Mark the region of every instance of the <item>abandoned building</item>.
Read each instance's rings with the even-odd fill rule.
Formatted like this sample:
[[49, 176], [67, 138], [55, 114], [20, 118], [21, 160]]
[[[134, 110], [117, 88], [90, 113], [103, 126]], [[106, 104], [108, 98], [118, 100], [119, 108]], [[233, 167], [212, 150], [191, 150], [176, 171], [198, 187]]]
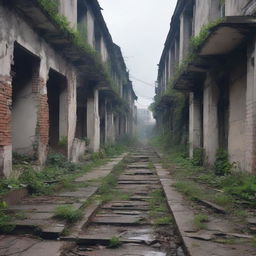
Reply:
[[182, 92], [187, 102], [187, 116], [185, 111], [187, 120], [182, 128], [187, 132], [187, 142], [189, 146], [189, 152], [191, 159], [196, 148], [204, 150], [204, 163], [211, 165], [215, 163], [217, 149], [224, 149], [229, 155], [229, 160], [236, 165], [239, 169], [254, 173], [256, 172], [256, 71], [255, 63], [256, 47], [256, 20], [255, 16], [256, 10], [256, 0], [179, 0], [172, 18], [169, 31], [159, 65], [158, 81], [156, 90], [155, 115], [159, 129], [165, 124], [169, 132], [173, 132], [172, 118], [174, 105], [173, 89]]
[[136, 114], [136, 109], [134, 102], [137, 98], [134, 92], [120, 48], [114, 44], [104, 20], [97, 0], [5, 0], [0, 2], [0, 21], [1, 25], [0, 38], [0, 174], [8, 177], [12, 171], [12, 152], [32, 156], [41, 164], [45, 163], [49, 150], [59, 151], [66, 155], [69, 160], [76, 161], [84, 154], [87, 147], [94, 152], [98, 151], [101, 145], [105, 143], [113, 143], [122, 136], [133, 133]]

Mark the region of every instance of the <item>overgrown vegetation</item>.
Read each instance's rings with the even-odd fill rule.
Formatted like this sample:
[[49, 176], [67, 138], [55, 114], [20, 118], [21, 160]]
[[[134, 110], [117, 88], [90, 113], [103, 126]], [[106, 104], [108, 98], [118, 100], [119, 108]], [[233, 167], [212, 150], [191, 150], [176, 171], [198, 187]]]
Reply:
[[[169, 104], [163, 104], [166, 106], [163, 106], [162, 101], [164, 97], [168, 96], [172, 97], [172, 101], [175, 102], [179, 102], [177, 103], [182, 104], [183, 98], [186, 97], [186, 94], [179, 92], [175, 91], [173, 87], [174, 83], [180, 76], [184, 71], [186, 71], [189, 65], [194, 62], [200, 63], [200, 59], [198, 55], [198, 53], [202, 45], [208, 37], [210, 34], [211, 29], [215, 27], [223, 21], [223, 19], [218, 19], [202, 26], [200, 31], [198, 35], [191, 38], [190, 41], [188, 53], [186, 57], [176, 66], [171, 79], [168, 83], [167, 90], [161, 95], [156, 95], [154, 99], [154, 103], [150, 106], [150, 110], [154, 113], [156, 114], [159, 110], [159, 108], [168, 108]], [[173, 109], [175, 109], [175, 106], [172, 106]]]
[[73, 223], [81, 219], [82, 215], [82, 211], [80, 209], [76, 209], [70, 205], [64, 205], [57, 207], [54, 213], [54, 217], [61, 220], [65, 220], [70, 223]]
[[99, 75], [104, 78], [107, 83], [115, 93], [116, 99], [119, 104], [118, 104], [121, 110], [122, 106], [126, 106], [128, 104], [120, 97], [120, 93], [116, 84], [112, 78], [111, 73], [107, 67], [102, 62], [100, 54], [92, 47], [88, 44], [86, 40], [87, 34], [86, 27], [78, 26], [78, 29], [72, 28], [66, 17], [60, 14], [58, 10], [58, 1], [54, 0], [36, 0], [42, 9], [47, 12], [53, 23], [55, 23], [57, 26], [63, 33], [73, 44], [76, 47], [89, 59], [91, 60], [90, 66], [93, 65], [95, 70], [98, 70]]
[[114, 236], [110, 239], [108, 247], [111, 248], [119, 248], [122, 244], [122, 243], [119, 237]]
[[125, 168], [126, 166], [126, 160], [122, 160], [120, 163], [115, 166], [110, 174], [101, 180], [101, 184], [97, 194], [97, 198], [101, 200], [102, 202], [106, 202], [110, 201], [114, 199], [127, 200], [129, 199], [129, 195], [127, 194], [122, 193], [119, 191], [117, 191], [115, 187], [116, 187], [118, 181], [118, 177]]
[[150, 212], [149, 210], [149, 215], [152, 219], [154, 224], [157, 225], [167, 225], [172, 223], [173, 221], [172, 216], [171, 218], [170, 214], [165, 197], [163, 190], [159, 189], [154, 191], [150, 194], [151, 199], [147, 200], [149, 201]]
[[93, 168], [105, 163], [108, 157], [112, 157], [120, 154], [128, 150], [129, 146], [135, 143], [135, 138], [126, 137], [118, 142], [120, 143], [104, 146], [98, 153], [92, 153], [89, 160], [77, 164], [67, 161], [65, 156], [62, 154], [53, 152], [48, 155], [46, 165], [41, 171], [37, 170], [37, 166], [32, 157], [14, 153], [14, 169], [19, 169], [20, 176], [6, 179], [0, 179], [0, 194], [3, 194], [11, 190], [27, 187], [30, 194], [37, 195], [44, 195], [49, 194], [55, 191], [55, 189], [66, 188], [70, 189], [75, 188], [72, 182], [76, 177], [91, 170]]
[[[166, 147], [163, 162], [164, 167], [170, 168], [172, 174], [176, 180], [175, 188], [189, 199], [200, 203], [200, 200], [204, 200], [209, 201], [225, 208], [225, 209], [229, 215], [234, 217], [235, 221], [244, 221], [246, 217], [251, 216], [252, 210], [256, 205], [256, 176], [245, 172], [238, 171], [237, 169], [232, 169], [233, 165], [229, 163], [227, 153], [224, 151], [218, 151], [214, 168], [205, 167], [196, 165], [194, 161], [188, 158], [187, 151], [182, 148]], [[165, 144], [165, 140], [160, 140], [158, 137], [156, 145], [160, 143], [163, 147]], [[216, 173], [216, 165], [218, 168]]]
[[199, 215], [195, 215], [194, 218], [193, 222], [197, 229], [198, 228], [199, 230], [203, 229], [206, 229], [207, 227], [206, 223], [209, 221], [209, 217], [207, 215], [203, 214], [197, 214]]
[[216, 159], [214, 166], [214, 168], [215, 174], [221, 176], [226, 175], [231, 173], [232, 164], [229, 161], [228, 152], [222, 149], [217, 150]]
[[12, 219], [11, 215], [7, 212], [8, 205], [7, 204], [5, 201], [1, 201], [0, 204], [0, 233], [8, 233], [12, 232], [15, 228], [15, 225], [11, 223]]

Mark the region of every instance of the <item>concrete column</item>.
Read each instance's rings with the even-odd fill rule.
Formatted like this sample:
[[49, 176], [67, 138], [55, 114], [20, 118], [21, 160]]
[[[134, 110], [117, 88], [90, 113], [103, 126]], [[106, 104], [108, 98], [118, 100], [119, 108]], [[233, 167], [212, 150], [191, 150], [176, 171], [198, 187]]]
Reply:
[[179, 59], [180, 63], [186, 56], [188, 51], [191, 34], [191, 30], [192, 26], [191, 21], [192, 23], [190, 16], [185, 12], [183, 12], [180, 18], [180, 44]]
[[201, 120], [202, 122], [201, 111], [201, 100], [199, 96], [194, 93], [190, 93], [190, 97], [189, 116], [189, 154], [190, 158], [193, 158], [193, 152], [195, 148], [199, 148], [202, 147], [202, 131], [201, 126], [202, 128]]
[[245, 167], [246, 170], [255, 174], [256, 172], [256, 69], [255, 65], [256, 53], [256, 39], [255, 41], [248, 44], [247, 57], [247, 80], [246, 103], [246, 124], [245, 128], [246, 140]]
[[106, 123], [105, 128], [106, 140], [105, 142], [110, 144], [114, 143], [114, 128], [115, 130], [114, 123], [114, 115], [112, 110], [112, 106], [110, 102], [109, 104], [107, 101], [106, 106], [105, 119]]
[[96, 88], [89, 96], [88, 94], [87, 103], [87, 136], [90, 140], [89, 149], [93, 151], [93, 152], [97, 152], [99, 150], [100, 146], [100, 127], [99, 108], [99, 92]]
[[219, 146], [218, 143], [218, 112], [217, 108], [218, 102], [218, 89], [214, 81], [210, 76], [208, 73], [207, 81], [206, 79], [203, 95], [204, 93], [203, 100], [203, 104], [204, 108], [203, 113], [203, 145], [204, 145], [206, 160], [205, 158], [206, 163], [211, 165], [214, 164], [217, 150]]
[[0, 95], [1, 99], [0, 104], [0, 117], [1, 121], [0, 130], [0, 176], [10, 177], [12, 170], [12, 153], [11, 130], [11, 116], [12, 94], [12, 78], [10, 73], [11, 71], [11, 65], [13, 53], [13, 43], [8, 42], [4, 40], [0, 40], [0, 57], [1, 55], [0, 62]]

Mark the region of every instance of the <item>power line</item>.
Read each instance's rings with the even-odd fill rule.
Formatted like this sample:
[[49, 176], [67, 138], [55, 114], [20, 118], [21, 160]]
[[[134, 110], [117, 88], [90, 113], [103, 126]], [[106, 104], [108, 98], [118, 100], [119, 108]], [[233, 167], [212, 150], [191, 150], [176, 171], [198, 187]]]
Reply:
[[151, 87], [155, 87], [155, 85], [153, 85], [150, 83], [144, 81], [131, 75], [130, 76], [131, 78], [144, 84]]

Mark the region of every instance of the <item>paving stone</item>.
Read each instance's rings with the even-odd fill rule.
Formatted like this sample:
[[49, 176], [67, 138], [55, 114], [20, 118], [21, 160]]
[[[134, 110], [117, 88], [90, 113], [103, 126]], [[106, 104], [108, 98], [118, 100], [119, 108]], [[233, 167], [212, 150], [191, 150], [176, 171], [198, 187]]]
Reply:
[[121, 248], [115, 249], [111, 249], [104, 247], [91, 247], [92, 251], [88, 251], [83, 255], [92, 256], [167, 256], [167, 254], [163, 252], [159, 252], [159, 250], [147, 246], [135, 244], [124, 244]]
[[140, 216], [121, 215], [118, 215], [100, 216], [96, 215], [96, 217], [92, 219], [92, 223], [101, 224], [105, 224], [126, 225], [138, 225], [141, 220], [143, 220], [144, 219]]
[[61, 197], [67, 197], [82, 198], [87, 199], [96, 192], [98, 188], [96, 187], [89, 186], [89, 187], [84, 188], [80, 188], [75, 191], [69, 192], [71, 191], [63, 192], [59, 193], [58, 195]]
[[30, 236], [4, 236], [0, 237], [0, 255], [4, 256], [8, 255], [17, 256], [43, 256], [47, 255], [52, 256], [60, 256], [61, 254], [62, 248], [64, 244], [63, 242], [49, 241], [45, 241], [39, 240]]

